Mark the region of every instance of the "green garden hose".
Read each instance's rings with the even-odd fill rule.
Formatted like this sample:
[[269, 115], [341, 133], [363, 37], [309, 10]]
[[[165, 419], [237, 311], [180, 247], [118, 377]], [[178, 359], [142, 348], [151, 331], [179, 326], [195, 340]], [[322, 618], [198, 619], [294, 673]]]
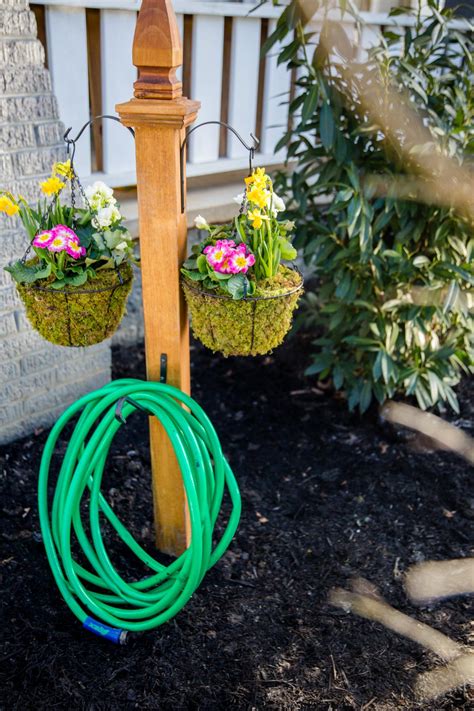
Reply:
[[[40, 525], [49, 563], [60, 592], [71, 610], [88, 629], [115, 642], [123, 642], [127, 632], [149, 630], [167, 621], [180, 611], [200, 584], [205, 574], [222, 556], [232, 539], [240, 519], [241, 501], [236, 480], [223, 454], [217, 434], [202, 408], [189, 396], [167, 384], [130, 379], [115, 381], [81, 398], [64, 412], [53, 428], [46, 443], [41, 462], [38, 493]], [[118, 518], [101, 493], [101, 483], [108, 452], [117, 431], [135, 409], [144, 409], [159, 420], [169, 436], [180, 466], [188, 504], [191, 538], [189, 548], [168, 566], [161, 564], [145, 551]], [[105, 517], [134, 555], [151, 569], [151, 575], [139, 581], [126, 582], [113, 565], [106, 550], [101, 529], [100, 516]], [[51, 513], [47, 504], [50, 467], [58, 439], [66, 425], [80, 413], [65, 453], [55, 487]], [[213, 533], [226, 486], [230, 495], [232, 509], [227, 525], [218, 542], [213, 545]], [[80, 504], [88, 499], [88, 526], [83, 521], [87, 507]], [[71, 544], [80, 546], [80, 555], [73, 554]]]

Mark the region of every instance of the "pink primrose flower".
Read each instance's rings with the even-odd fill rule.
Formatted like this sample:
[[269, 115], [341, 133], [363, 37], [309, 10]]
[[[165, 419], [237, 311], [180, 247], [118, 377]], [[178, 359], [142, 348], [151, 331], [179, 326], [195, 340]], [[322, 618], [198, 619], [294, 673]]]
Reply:
[[77, 234], [70, 228], [64, 225], [60, 224], [53, 228], [50, 232], [56, 237], [63, 237], [68, 242], [72, 242], [76, 244], [80, 244]]
[[46, 248], [50, 245], [54, 237], [53, 233], [50, 231], [45, 231], [36, 235], [32, 243], [34, 247]]
[[235, 246], [235, 241], [233, 240], [229, 240], [226, 239], [222, 240], [217, 240], [216, 243], [216, 247], [227, 249], [225, 248], [234, 248]]
[[255, 258], [253, 254], [246, 254], [243, 251], [235, 250], [234, 254], [228, 260], [229, 264], [230, 272], [234, 274], [243, 273], [243, 274], [247, 273], [248, 269], [255, 264]]
[[68, 255], [75, 259], [79, 259], [81, 257], [85, 256], [87, 250], [79, 244], [73, 241], [69, 241], [66, 246], [66, 250]]
[[206, 251], [206, 258], [210, 266], [212, 266], [215, 270], [220, 271], [219, 268], [223, 263], [229, 255], [229, 249], [222, 247], [218, 247], [217, 245]]
[[66, 237], [60, 234], [58, 235], [54, 235], [52, 240], [48, 246], [48, 251], [56, 253], [56, 252], [60, 252], [65, 251], [68, 245], [68, 241]]

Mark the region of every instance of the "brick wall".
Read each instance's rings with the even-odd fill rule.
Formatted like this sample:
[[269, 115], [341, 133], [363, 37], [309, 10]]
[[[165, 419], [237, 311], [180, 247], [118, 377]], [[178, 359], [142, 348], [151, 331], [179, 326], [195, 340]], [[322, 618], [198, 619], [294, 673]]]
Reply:
[[[110, 378], [111, 357], [109, 341], [87, 349], [62, 348], [49, 344], [30, 328], [9, 275], [0, 268], [0, 444], [27, 434], [38, 427], [51, 425], [66, 406], [85, 393], [107, 382]], [[38, 182], [48, 176], [52, 162], [64, 158], [63, 127], [59, 121], [56, 102], [51, 90], [50, 74], [44, 69], [44, 51], [36, 36], [35, 19], [25, 0], [0, 0], [0, 189], [9, 189], [32, 200], [38, 197]], [[0, 267], [23, 254], [27, 241], [20, 222], [0, 214]]]

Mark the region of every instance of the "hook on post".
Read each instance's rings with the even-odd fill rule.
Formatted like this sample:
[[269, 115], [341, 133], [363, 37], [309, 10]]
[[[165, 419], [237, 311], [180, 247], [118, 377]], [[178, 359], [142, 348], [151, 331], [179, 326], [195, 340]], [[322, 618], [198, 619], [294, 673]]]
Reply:
[[259, 140], [251, 131], [250, 136], [253, 141], [253, 145], [248, 145], [236, 130], [226, 122], [216, 120], [212, 121], [207, 121], [199, 124], [188, 131], [184, 139], [180, 149], [180, 169], [181, 191], [181, 213], [183, 213], [185, 209], [184, 186], [185, 181], [184, 174], [184, 168], [185, 150], [188, 140], [192, 133], [203, 126], [210, 125], [217, 125], [222, 126], [232, 132], [249, 153], [249, 176], [252, 172], [252, 163], [259, 144]]
[[[94, 117], [82, 126], [75, 138], [70, 138], [70, 133], [73, 127], [69, 127], [66, 131], [63, 137], [67, 147], [67, 154], [70, 159], [72, 169], [76, 148], [76, 143], [80, 138], [87, 128], [91, 126], [96, 120], [109, 119], [115, 121], [123, 125], [118, 117], [110, 115], [101, 115]], [[135, 139], [135, 133], [133, 128], [125, 126], [131, 134]]]

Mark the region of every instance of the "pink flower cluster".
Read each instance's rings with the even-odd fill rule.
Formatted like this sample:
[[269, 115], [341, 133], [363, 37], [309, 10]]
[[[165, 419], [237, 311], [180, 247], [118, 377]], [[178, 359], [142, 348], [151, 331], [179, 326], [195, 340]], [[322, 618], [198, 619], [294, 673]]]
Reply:
[[215, 245], [209, 245], [202, 251], [206, 256], [207, 262], [216, 272], [224, 274], [230, 274], [247, 273], [248, 269], [255, 264], [255, 257], [248, 249], [246, 245], [242, 243], [237, 246], [234, 240], [218, 240]]
[[80, 245], [80, 240], [76, 233], [70, 228], [64, 225], [58, 225], [52, 229], [39, 233], [34, 239], [32, 244], [36, 247], [44, 248], [53, 253], [66, 251], [68, 255], [75, 259], [85, 256], [87, 250]]

